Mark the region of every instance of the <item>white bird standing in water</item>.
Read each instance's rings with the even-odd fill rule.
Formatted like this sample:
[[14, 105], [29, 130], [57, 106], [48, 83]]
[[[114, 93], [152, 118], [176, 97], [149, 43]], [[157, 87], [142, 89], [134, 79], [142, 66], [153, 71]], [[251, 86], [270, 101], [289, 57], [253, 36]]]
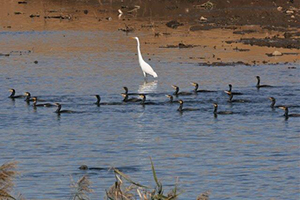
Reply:
[[148, 73], [150, 75], [151, 75], [155, 78], [157, 78], [158, 77], [156, 73], [149, 64], [144, 61], [142, 57], [142, 55], [140, 49], [140, 43], [138, 37], [134, 37], [132, 38], [137, 40], [137, 44], [138, 56], [140, 66], [143, 72], [144, 77], [146, 78]]

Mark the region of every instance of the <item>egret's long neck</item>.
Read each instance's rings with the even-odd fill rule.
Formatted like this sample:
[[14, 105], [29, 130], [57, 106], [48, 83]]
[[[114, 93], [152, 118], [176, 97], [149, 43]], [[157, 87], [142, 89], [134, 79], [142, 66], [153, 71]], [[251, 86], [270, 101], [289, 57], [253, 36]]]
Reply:
[[138, 38], [136, 39], [137, 41], [137, 46], [138, 56], [139, 60], [143, 60], [142, 55], [140, 49], [140, 43]]

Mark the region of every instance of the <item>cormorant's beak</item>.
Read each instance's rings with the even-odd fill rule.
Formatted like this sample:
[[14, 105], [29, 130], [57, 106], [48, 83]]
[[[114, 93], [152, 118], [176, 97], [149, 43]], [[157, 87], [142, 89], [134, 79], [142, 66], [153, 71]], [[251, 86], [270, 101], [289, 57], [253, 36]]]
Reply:
[[176, 89], [178, 87], [174, 85], [170, 85], [172, 86], [172, 88]]
[[279, 107], [280, 109], [285, 110], [287, 108], [283, 107]]
[[274, 99], [271, 97], [267, 98], [272, 101]]
[[191, 81], [191, 85], [196, 86], [196, 83], [192, 82]]
[[58, 103], [54, 103], [54, 105], [59, 106], [61, 104]]

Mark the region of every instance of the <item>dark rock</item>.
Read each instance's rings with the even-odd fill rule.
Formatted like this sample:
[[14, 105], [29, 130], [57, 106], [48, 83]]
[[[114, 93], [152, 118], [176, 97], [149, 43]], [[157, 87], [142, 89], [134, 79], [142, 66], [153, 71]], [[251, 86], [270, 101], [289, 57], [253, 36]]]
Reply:
[[175, 29], [179, 26], [183, 26], [183, 23], [181, 23], [175, 20], [171, 20], [173, 21], [168, 21], [170, 22], [166, 23], [166, 26], [171, 28]]

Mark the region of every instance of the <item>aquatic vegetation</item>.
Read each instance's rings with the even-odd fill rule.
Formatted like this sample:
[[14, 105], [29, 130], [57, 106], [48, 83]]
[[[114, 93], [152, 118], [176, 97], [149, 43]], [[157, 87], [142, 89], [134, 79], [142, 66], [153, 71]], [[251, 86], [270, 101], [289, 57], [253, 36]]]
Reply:
[[77, 182], [74, 182], [72, 179], [71, 187], [74, 191], [72, 193], [72, 200], [88, 200], [90, 199], [88, 195], [90, 193], [94, 191], [91, 189], [90, 188], [91, 182], [85, 174], [84, 176], [80, 178]]
[[[153, 162], [150, 157], [152, 171], [154, 180], [156, 184], [155, 188], [148, 187], [138, 183], [134, 181], [127, 175], [122, 172], [116, 168], [111, 168], [114, 172], [116, 180], [114, 184], [106, 191], [106, 195], [105, 199], [110, 200], [134, 200], [138, 199], [143, 200], [176, 200], [178, 196], [183, 192], [178, 189], [178, 180], [173, 189], [166, 194], [164, 190], [163, 184], [159, 180], [156, 174]], [[13, 181], [16, 175], [20, 173], [16, 172], [17, 162], [9, 162], [0, 166], [0, 200], [24, 200], [24, 196], [20, 195], [16, 198], [11, 195], [12, 190], [14, 185]], [[72, 196], [71, 200], [90, 200], [89, 194], [95, 191], [91, 189], [91, 182], [87, 175], [83, 175], [76, 183], [72, 178], [71, 182]], [[210, 192], [206, 192], [201, 194], [197, 198], [197, 200], [208, 200]]]
[[[116, 182], [110, 187], [108, 191], [106, 191], [107, 198], [105, 199], [111, 200], [130, 199], [135, 200], [137, 196], [142, 200], [175, 200], [180, 194], [180, 192], [178, 192], [178, 187], [176, 182], [175, 186], [168, 194], [164, 194], [164, 191], [162, 183], [158, 180], [154, 166], [153, 162], [152, 161], [150, 157], [152, 171], [154, 180], [156, 184], [155, 188], [153, 189], [147, 186], [145, 186], [135, 182], [127, 175], [115, 168], [113, 168], [116, 178]], [[129, 183], [127, 183], [121, 179], [125, 180]]]
[[12, 188], [13, 190], [14, 183], [13, 181], [15, 177], [18, 173], [16, 170], [17, 166], [17, 162], [8, 162], [10, 163], [6, 163], [0, 166], [0, 200], [9, 199], [16, 199], [11, 194]]

